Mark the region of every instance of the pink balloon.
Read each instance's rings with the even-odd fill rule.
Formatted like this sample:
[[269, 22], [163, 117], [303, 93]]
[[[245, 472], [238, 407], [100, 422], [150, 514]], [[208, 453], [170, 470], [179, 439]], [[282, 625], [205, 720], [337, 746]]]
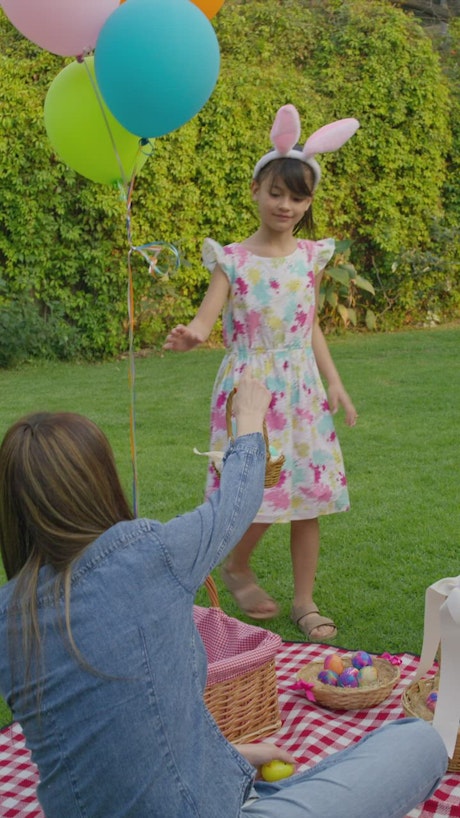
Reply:
[[26, 38], [53, 53], [64, 56], [77, 56], [94, 49], [99, 32], [107, 19], [119, 5], [119, 0], [1, 0], [0, 4], [9, 20]]

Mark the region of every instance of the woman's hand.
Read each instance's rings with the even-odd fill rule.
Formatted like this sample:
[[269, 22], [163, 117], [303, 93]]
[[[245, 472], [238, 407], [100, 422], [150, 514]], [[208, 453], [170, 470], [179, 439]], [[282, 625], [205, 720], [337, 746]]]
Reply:
[[259, 381], [253, 378], [251, 372], [250, 367], [246, 367], [243, 375], [237, 387], [237, 391], [233, 398], [233, 412], [235, 416], [237, 425], [237, 434], [242, 435], [262, 431], [264, 417], [270, 403], [272, 397], [270, 391]]
[[279, 746], [266, 742], [261, 743], [234, 745], [237, 750], [243, 755], [250, 764], [258, 770], [260, 770], [261, 766], [275, 760], [279, 760], [296, 766], [296, 760], [291, 754]]

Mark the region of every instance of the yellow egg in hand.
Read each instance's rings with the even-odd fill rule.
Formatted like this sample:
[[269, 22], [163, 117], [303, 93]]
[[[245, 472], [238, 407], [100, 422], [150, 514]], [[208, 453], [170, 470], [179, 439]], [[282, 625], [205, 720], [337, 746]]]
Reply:
[[294, 773], [294, 765], [288, 763], [280, 760], [275, 759], [261, 766], [261, 775], [264, 780], [268, 782], [272, 782], [286, 778], [290, 776]]

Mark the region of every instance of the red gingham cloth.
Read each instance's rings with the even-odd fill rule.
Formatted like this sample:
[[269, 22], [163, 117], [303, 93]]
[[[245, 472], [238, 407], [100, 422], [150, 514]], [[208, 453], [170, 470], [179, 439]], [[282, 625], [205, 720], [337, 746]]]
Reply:
[[[296, 673], [305, 662], [324, 658], [328, 652], [347, 652], [324, 645], [311, 645], [300, 643], [283, 643], [276, 658], [282, 725], [278, 732], [266, 740], [282, 745], [297, 757], [300, 769], [307, 767], [331, 753], [346, 747], [367, 732], [404, 715], [401, 705], [401, 698], [405, 685], [411, 681], [417, 667], [418, 659], [410, 654], [397, 654], [401, 660], [401, 679], [389, 698], [376, 707], [365, 711], [330, 711], [308, 701], [302, 692], [291, 689]], [[44, 818], [35, 798], [36, 770], [24, 745], [24, 740], [18, 723], [0, 731], [0, 818]], [[411, 818], [460, 818], [460, 774], [448, 773], [444, 778], [434, 797], [410, 813]]]
[[224, 682], [249, 672], [255, 670], [274, 658], [282, 646], [282, 641], [280, 636], [260, 627], [247, 624], [227, 615], [219, 608], [194, 606], [194, 621], [205, 646], [208, 662], [207, 685], [213, 685], [219, 682]]

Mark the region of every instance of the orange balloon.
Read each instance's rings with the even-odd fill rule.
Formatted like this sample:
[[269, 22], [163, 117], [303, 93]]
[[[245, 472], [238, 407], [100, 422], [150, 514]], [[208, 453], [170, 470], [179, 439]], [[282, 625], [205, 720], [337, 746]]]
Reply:
[[[210, 19], [215, 16], [223, 4], [225, 0], [192, 0], [192, 2], [202, 10], [206, 16]], [[124, 3], [124, 0], [120, 1]]]

